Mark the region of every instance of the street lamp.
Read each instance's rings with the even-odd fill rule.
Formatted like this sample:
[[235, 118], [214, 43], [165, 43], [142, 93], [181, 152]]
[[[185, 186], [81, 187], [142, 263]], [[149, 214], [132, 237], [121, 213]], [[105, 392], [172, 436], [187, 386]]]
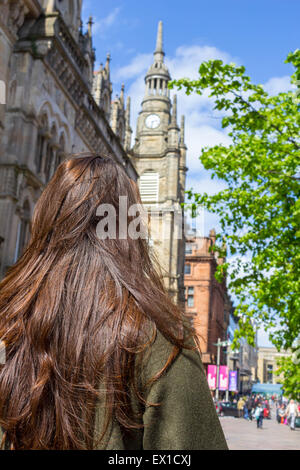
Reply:
[[219, 337], [217, 343], [213, 343], [216, 347], [217, 345], [217, 371], [216, 390], [216, 400], [220, 399], [219, 398], [219, 377], [220, 359], [220, 348], [228, 346], [231, 343], [228, 341], [222, 341], [222, 343]]

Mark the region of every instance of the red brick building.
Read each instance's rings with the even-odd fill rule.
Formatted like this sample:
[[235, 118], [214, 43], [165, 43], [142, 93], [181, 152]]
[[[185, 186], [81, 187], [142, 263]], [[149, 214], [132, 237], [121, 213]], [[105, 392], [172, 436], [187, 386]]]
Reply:
[[[217, 360], [217, 348], [214, 344], [218, 339], [227, 340], [227, 330], [229, 322], [229, 315], [232, 308], [232, 304], [227, 291], [226, 281], [219, 283], [214, 276], [218, 264], [225, 261], [220, 258], [218, 259], [216, 254], [208, 250], [215, 243], [216, 235], [215, 230], [211, 230], [208, 237], [187, 237], [185, 260], [185, 275], [184, 279], [185, 289], [185, 299], [186, 313], [191, 319], [199, 336], [200, 340], [202, 361], [205, 367], [209, 364], [216, 364]], [[221, 348], [220, 364], [226, 364], [226, 356]]]

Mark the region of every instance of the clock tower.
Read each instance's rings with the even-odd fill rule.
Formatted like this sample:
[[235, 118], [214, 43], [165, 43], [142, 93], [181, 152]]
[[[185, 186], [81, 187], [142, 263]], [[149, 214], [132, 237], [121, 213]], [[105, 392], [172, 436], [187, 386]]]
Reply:
[[164, 61], [162, 22], [159, 22], [154, 60], [145, 77], [145, 93], [137, 122], [137, 127], [135, 144], [131, 152], [132, 159], [139, 175], [139, 184], [142, 201], [151, 214], [151, 229], [150, 233], [153, 249], [160, 264], [165, 284], [171, 296], [178, 302], [184, 302], [183, 272], [184, 266], [184, 253], [185, 241], [181, 221], [182, 213], [181, 204], [184, 200], [186, 169], [186, 147], [184, 141], [184, 117], [181, 118], [181, 127], [177, 123], [177, 107], [176, 94], [171, 102], [168, 84], [171, 78], [167, 67]]

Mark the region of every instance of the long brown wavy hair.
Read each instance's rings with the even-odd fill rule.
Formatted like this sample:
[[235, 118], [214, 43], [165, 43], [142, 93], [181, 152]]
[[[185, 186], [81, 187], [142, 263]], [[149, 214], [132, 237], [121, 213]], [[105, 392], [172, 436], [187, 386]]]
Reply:
[[161, 277], [150, 257], [147, 238], [100, 239], [95, 231], [100, 218], [96, 214], [99, 204], [113, 204], [118, 215], [120, 196], [128, 196], [128, 206], [141, 202], [136, 183], [128, 177], [123, 167], [110, 158], [93, 155], [71, 156], [60, 165], [36, 205], [32, 222], [30, 241], [25, 251], [0, 284], [0, 336], [6, 347], [6, 363], [0, 368], [0, 424], [4, 432], [2, 446], [16, 449], [95, 449], [94, 417], [98, 399], [102, 397], [98, 384], [105, 383], [106, 420], [99, 442], [103, 437], [109, 422], [113, 417], [125, 431], [141, 427], [132, 409], [129, 392], [133, 390], [137, 398], [143, 403], [142, 391], [138, 389], [135, 376], [136, 360], [153, 340], [157, 329], [175, 346], [164, 367], [152, 380], [157, 380], [183, 347], [188, 347], [184, 337], [186, 326], [183, 314], [167, 295]]

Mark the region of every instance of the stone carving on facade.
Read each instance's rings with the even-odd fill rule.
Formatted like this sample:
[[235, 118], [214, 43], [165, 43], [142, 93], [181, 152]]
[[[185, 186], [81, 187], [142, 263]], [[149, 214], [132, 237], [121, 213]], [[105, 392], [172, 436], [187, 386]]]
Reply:
[[[18, 31], [24, 22], [25, 16], [29, 11], [28, 7], [24, 3], [20, 3], [18, 0], [12, 0], [4, 2], [4, 15], [6, 11], [6, 19], [9, 31], [16, 37]], [[0, 1], [1, 8], [2, 6]]]
[[14, 168], [10, 166], [4, 166], [0, 174], [0, 193], [2, 197], [7, 197], [16, 198], [17, 194], [17, 174], [15, 168]]
[[70, 94], [76, 104], [80, 106], [82, 104], [84, 95], [84, 90], [81, 85], [80, 82], [75, 75], [70, 69], [64, 58], [60, 52], [53, 46], [49, 52], [46, 58], [49, 64], [55, 72], [57, 76]]
[[107, 54], [106, 63], [103, 68], [103, 64], [100, 64], [100, 69], [94, 73], [93, 86], [92, 92], [94, 97], [95, 101], [100, 108], [104, 111], [107, 122], [110, 122], [111, 114], [111, 104], [112, 88], [112, 84], [110, 80], [110, 54]]
[[111, 127], [114, 132], [119, 138], [123, 146], [125, 139], [126, 117], [124, 105], [124, 90], [125, 88], [123, 83], [121, 90], [120, 96], [117, 95], [111, 106]]

